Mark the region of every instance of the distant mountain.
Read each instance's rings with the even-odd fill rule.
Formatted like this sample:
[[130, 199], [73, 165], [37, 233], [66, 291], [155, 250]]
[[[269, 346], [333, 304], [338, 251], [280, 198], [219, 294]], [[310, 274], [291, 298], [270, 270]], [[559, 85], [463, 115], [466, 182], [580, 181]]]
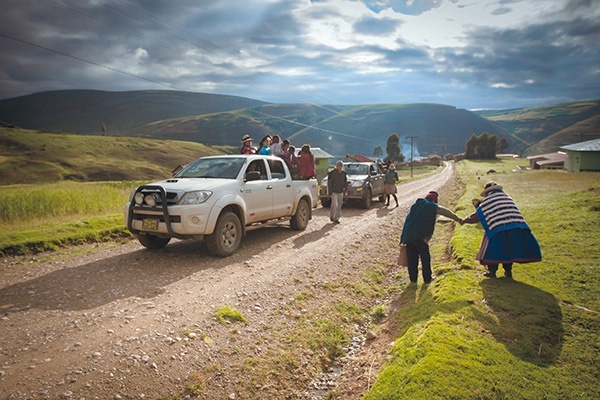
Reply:
[[194, 116], [157, 122], [129, 131], [127, 135], [134, 136], [193, 141], [209, 144], [239, 145], [243, 134], [248, 133], [256, 140], [252, 143], [256, 146], [264, 135], [277, 133], [297, 146], [307, 143], [314, 147], [320, 147], [336, 156], [357, 153], [370, 156], [378, 145], [385, 149], [388, 136], [396, 132], [401, 138], [401, 144], [406, 155], [410, 154], [410, 136], [414, 136], [413, 149], [415, 156], [434, 152], [443, 154], [464, 152], [467, 139], [474, 133], [479, 134], [485, 132], [507, 138], [510, 133], [500, 126], [471, 112], [448, 106], [432, 104], [342, 106], [294, 104], [268, 104], [258, 107], [207, 115]]
[[600, 100], [583, 101], [531, 108], [497, 111], [485, 111], [476, 113], [494, 122], [508, 130], [511, 134], [513, 144], [511, 148], [516, 151], [527, 155], [547, 153], [557, 151], [562, 146], [579, 142], [600, 138]]
[[138, 126], [165, 119], [235, 110], [265, 104], [261, 101], [241, 97], [176, 91], [137, 91], [115, 92], [88, 90], [65, 90], [44, 92], [8, 99], [0, 100], [0, 121], [28, 129], [85, 134], [101, 134], [103, 124], [109, 134], [121, 134]]
[[[325, 150], [338, 157], [351, 152], [371, 156], [376, 146], [381, 146], [385, 152], [387, 137], [394, 132], [400, 135], [404, 154], [409, 155], [412, 135], [415, 155], [458, 153], [464, 152], [466, 142], [472, 134], [478, 135], [484, 132], [507, 138], [510, 145], [507, 151], [529, 154], [555, 151], [563, 145], [600, 137], [599, 122], [600, 102], [594, 100], [525, 109], [474, 112], [445, 105], [433, 104], [383, 104], [350, 106], [303, 104], [274, 104], [241, 97], [188, 92], [162, 91], [109, 92], [85, 90], [71, 90], [39, 93], [0, 101], [0, 120], [5, 124], [45, 131], [128, 136], [189, 141], [213, 145], [239, 146], [242, 135], [248, 133], [253, 137], [255, 146], [265, 134], [279, 134], [297, 146], [307, 143]], [[108, 131], [101, 132], [104, 125]]]

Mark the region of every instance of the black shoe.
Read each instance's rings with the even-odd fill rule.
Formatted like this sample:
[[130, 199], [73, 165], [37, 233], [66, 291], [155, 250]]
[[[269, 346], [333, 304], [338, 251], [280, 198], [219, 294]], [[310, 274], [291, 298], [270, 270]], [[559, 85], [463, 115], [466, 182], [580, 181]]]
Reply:
[[487, 272], [483, 274], [483, 276], [491, 278], [496, 278], [496, 273], [488, 272]]
[[385, 207], [389, 206], [389, 203], [385, 203], [384, 206], [387, 206]]
[[395, 207], [397, 207], [395, 208], [399, 207], [399, 205], [397, 202]]
[[432, 276], [430, 280], [428, 281], [423, 282], [426, 284], [429, 284], [436, 279], [436, 276]]

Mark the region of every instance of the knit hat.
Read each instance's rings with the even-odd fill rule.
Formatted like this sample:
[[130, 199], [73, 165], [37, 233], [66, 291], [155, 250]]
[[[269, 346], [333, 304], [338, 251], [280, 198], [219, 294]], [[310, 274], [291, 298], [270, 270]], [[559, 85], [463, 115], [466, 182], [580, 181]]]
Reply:
[[343, 161], [341, 160], [339, 160], [336, 162], [336, 166], [340, 165], [343, 166]]
[[434, 191], [430, 191], [425, 197], [426, 200], [431, 201], [437, 203], [438, 201], [438, 193]]
[[496, 190], [502, 190], [503, 188], [495, 182], [493, 181], [489, 181], [491, 182], [487, 182], [484, 186], [484, 190], [480, 193], [482, 194], [479, 195], [484, 196], [491, 191]]

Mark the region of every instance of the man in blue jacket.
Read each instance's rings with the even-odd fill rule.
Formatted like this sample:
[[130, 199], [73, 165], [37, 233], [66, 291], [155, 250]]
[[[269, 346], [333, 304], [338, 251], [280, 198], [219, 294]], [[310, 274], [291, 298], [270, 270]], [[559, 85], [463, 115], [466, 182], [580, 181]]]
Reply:
[[435, 278], [432, 274], [430, 252], [428, 243], [434, 232], [436, 220], [438, 214], [445, 216], [457, 222], [461, 223], [461, 219], [454, 213], [448, 209], [438, 204], [438, 193], [434, 191], [430, 191], [424, 198], [419, 198], [412, 206], [406, 218], [404, 226], [402, 231], [400, 244], [406, 244], [409, 278], [411, 283], [416, 283], [418, 276], [418, 267], [419, 259], [421, 259], [423, 280], [427, 285]]

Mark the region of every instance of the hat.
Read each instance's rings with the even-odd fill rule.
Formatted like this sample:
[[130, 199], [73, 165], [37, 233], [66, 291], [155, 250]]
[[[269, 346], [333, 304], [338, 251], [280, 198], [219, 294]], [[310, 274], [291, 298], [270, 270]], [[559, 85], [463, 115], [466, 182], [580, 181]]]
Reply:
[[425, 199], [436, 203], [438, 202], [438, 193], [435, 191], [430, 191], [425, 197]]
[[343, 161], [341, 160], [339, 160], [336, 162], [336, 166], [340, 165], [343, 166]]
[[493, 181], [489, 181], [491, 182], [487, 182], [484, 186], [484, 190], [480, 193], [482, 194], [479, 195], [484, 196], [488, 193], [494, 190], [502, 190], [503, 188], [495, 182]]
[[244, 142], [251, 141], [253, 140], [250, 136], [249, 134], [245, 134], [242, 139], [241, 141]]

